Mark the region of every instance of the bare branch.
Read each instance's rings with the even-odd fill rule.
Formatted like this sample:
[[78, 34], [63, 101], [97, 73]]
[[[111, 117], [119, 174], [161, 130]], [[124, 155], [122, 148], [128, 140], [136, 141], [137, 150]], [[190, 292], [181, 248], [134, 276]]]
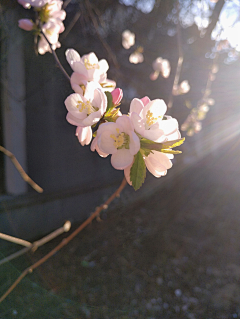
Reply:
[[25, 181], [35, 190], [39, 193], [42, 193], [43, 191], [43, 189], [32, 180], [26, 173], [23, 169], [19, 162], [17, 160], [15, 156], [9, 151], [2, 146], [0, 146], [0, 151], [2, 152], [7, 156], [8, 156], [13, 163], [16, 168], [20, 174], [24, 181]]
[[29, 242], [19, 238], [8, 235], [1, 233], [0, 234], [0, 238], [5, 240], [8, 241], [21, 245], [27, 247], [31, 247], [32, 245], [33, 244]]
[[[33, 244], [31, 243], [25, 242], [29, 244], [31, 244], [26, 247], [16, 252], [5, 258], [0, 261], [0, 265], [10, 261], [26, 253], [31, 250], [33, 251], [33, 252], [37, 250], [37, 248], [41, 246], [60, 235], [61, 234], [70, 230], [71, 226], [71, 225], [70, 221], [67, 221], [63, 226], [46, 236], [39, 240], [34, 242]], [[19, 241], [23, 241], [21, 239], [15, 238], [16, 239]], [[11, 236], [5, 235], [6, 236], [10, 237]], [[4, 239], [7, 239], [5, 238], [1, 237]], [[20, 242], [15, 242], [18, 243]]]

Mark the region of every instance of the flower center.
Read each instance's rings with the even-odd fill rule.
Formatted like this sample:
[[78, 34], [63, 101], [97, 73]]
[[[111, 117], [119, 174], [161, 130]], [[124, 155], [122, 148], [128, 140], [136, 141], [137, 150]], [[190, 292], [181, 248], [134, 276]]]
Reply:
[[117, 135], [111, 134], [110, 137], [114, 140], [114, 144], [115, 148], [120, 149], [124, 148], [129, 149], [129, 145], [130, 139], [128, 134], [124, 133], [125, 132], [119, 133], [119, 128], [117, 128], [116, 131], [117, 131]]
[[86, 57], [84, 60], [84, 64], [87, 70], [94, 69], [100, 69], [99, 65], [97, 64], [92, 64]]
[[146, 123], [149, 129], [151, 125], [155, 124], [158, 120], [158, 119], [162, 119], [164, 117], [161, 115], [157, 117], [154, 117], [153, 113], [149, 110], [148, 111], [146, 115]]
[[90, 101], [88, 101], [85, 103], [81, 101], [77, 101], [77, 105], [76, 106], [79, 110], [79, 112], [84, 112], [88, 115], [90, 115], [90, 114], [99, 110], [100, 109], [91, 105]]

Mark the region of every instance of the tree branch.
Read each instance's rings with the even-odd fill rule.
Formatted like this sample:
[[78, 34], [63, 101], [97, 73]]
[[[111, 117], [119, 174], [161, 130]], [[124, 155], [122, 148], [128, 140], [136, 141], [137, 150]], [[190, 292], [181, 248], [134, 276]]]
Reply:
[[16, 168], [20, 174], [24, 181], [25, 181], [34, 189], [39, 193], [42, 193], [43, 191], [43, 189], [32, 180], [26, 173], [23, 169], [19, 162], [17, 160], [15, 156], [9, 151], [2, 146], [0, 146], [0, 151], [4, 153], [7, 157], [8, 156], [13, 163]]

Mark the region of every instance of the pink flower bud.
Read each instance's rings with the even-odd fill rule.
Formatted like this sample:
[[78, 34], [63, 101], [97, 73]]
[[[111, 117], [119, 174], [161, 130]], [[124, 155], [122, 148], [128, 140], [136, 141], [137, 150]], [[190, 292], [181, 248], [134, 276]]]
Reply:
[[122, 99], [123, 97], [123, 93], [122, 89], [118, 88], [115, 89], [111, 92], [112, 96], [112, 101], [114, 105], [118, 105]]
[[18, 26], [24, 30], [29, 31], [31, 31], [33, 29], [34, 23], [29, 19], [20, 19], [18, 22]]

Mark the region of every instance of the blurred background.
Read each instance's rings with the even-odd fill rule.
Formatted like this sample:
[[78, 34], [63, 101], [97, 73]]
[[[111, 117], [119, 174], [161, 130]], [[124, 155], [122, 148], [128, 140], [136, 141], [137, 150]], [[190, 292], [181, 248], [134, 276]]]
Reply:
[[[2, 318], [228, 318], [239, 318], [240, 295], [239, 236], [240, 231], [239, 206], [239, 182], [240, 82], [240, 1], [181, 0], [177, 1], [143, 0], [65, 0], [63, 6], [66, 11], [65, 30], [60, 36], [61, 47], [55, 51], [69, 75], [72, 71], [65, 58], [65, 50], [73, 47], [81, 56], [94, 51], [99, 59], [106, 59], [109, 64], [108, 78], [114, 80], [123, 91], [121, 111], [127, 113], [132, 99], [147, 96], [151, 99], [162, 98], [168, 106], [167, 114], [176, 118], [185, 143], [180, 147], [183, 153], [176, 156], [167, 176], [157, 179], [147, 174], [146, 182], [137, 193], [129, 185], [111, 207], [113, 215], [102, 224], [95, 224], [80, 238], [86, 247], [82, 256], [83, 244], [77, 244], [64, 253], [63, 262], [58, 255], [54, 264], [49, 266], [49, 277], [42, 272], [34, 279], [48, 302], [52, 300], [47, 290], [60, 294], [56, 302], [59, 312], [55, 308], [50, 315], [42, 314], [37, 303], [30, 298], [21, 304], [35, 304], [34, 316], [27, 309], [25, 313], [14, 308], [17, 294], [13, 296], [11, 307], [4, 307]], [[0, 69], [1, 85], [0, 144], [12, 152], [32, 179], [44, 189], [43, 194], [36, 194], [21, 178], [8, 157], [0, 153], [0, 231], [26, 239], [33, 240], [59, 227], [69, 218], [74, 224], [82, 221], [117, 188], [123, 177], [123, 172], [114, 170], [109, 161], [91, 152], [88, 146], [82, 147], [75, 136], [75, 128], [67, 122], [64, 101], [73, 90], [55, 63], [52, 54], [36, 55], [33, 35], [18, 28], [18, 19], [32, 17], [33, 12], [22, 7], [15, 1], [2, 0], [0, 6], [0, 48], [1, 52]], [[79, 283], [85, 293], [80, 294], [76, 287], [64, 294], [62, 284], [70, 281]], [[1, 240], [3, 257], [16, 248], [9, 247]], [[73, 301], [67, 306], [62, 306], [61, 294]], [[23, 267], [13, 263], [13, 276]], [[61, 274], [62, 281], [53, 273], [56, 264]], [[72, 268], [72, 279], [65, 278], [64, 273]], [[81, 283], [77, 271], [79, 263], [82, 268]], [[108, 278], [107, 283], [98, 282], [100, 277]], [[94, 257], [85, 258], [90, 252], [96, 250]], [[111, 231], [116, 226], [117, 239]], [[76, 306], [77, 297], [84, 301]], [[95, 261], [94, 266], [82, 262]], [[118, 256], [110, 261], [111, 255]], [[3, 290], [7, 281], [5, 276]]]

